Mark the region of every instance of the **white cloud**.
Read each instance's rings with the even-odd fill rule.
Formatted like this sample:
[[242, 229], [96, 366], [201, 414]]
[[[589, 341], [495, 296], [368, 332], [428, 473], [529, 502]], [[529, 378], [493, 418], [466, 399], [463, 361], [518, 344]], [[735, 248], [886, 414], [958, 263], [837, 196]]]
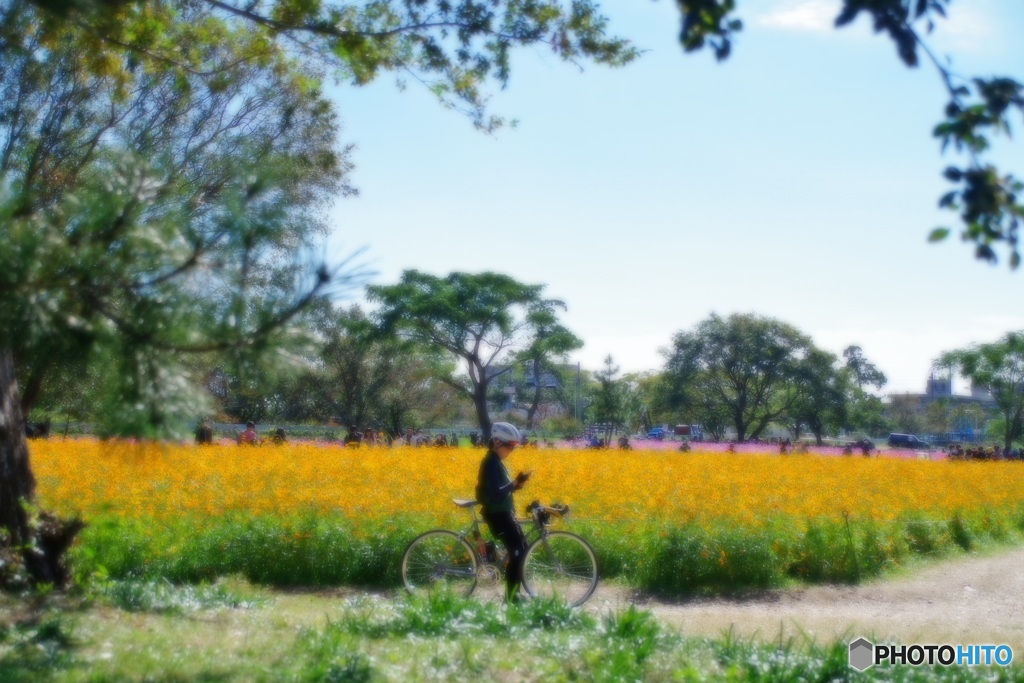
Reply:
[[[978, 52], [992, 49], [992, 42], [998, 39], [1000, 32], [995, 19], [999, 14], [989, 3], [983, 2], [979, 5], [971, 5], [964, 3], [954, 3], [948, 10], [949, 15], [946, 19], [936, 18], [934, 37], [937, 47], [941, 50], [951, 50], [955, 52]], [[841, 0], [777, 0], [761, 13], [752, 17], [753, 25], [784, 30], [817, 33], [828, 33], [835, 30], [835, 20], [843, 6]], [[866, 28], [871, 27], [862, 14], [855, 23]]]
[[762, 26], [791, 30], [821, 33], [832, 31], [834, 27], [834, 21], [840, 10], [840, 4], [835, 0], [790, 0], [765, 13], [754, 18], [754, 24]]
[[984, 11], [966, 4], [957, 3], [950, 7], [948, 19], [936, 21], [935, 36], [941, 49], [950, 49], [958, 52], [971, 51], [982, 51], [992, 47], [992, 41], [997, 38], [998, 31], [992, 22], [991, 18]]

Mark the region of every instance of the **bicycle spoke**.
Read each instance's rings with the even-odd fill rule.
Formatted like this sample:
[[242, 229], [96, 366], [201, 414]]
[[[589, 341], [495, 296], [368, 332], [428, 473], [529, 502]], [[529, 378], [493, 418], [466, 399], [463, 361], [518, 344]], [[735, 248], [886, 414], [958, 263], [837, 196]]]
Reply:
[[403, 581], [407, 589], [412, 593], [427, 592], [444, 589], [468, 596], [476, 584], [476, 559], [468, 545], [454, 533], [445, 531], [435, 531], [424, 534], [412, 542], [403, 557], [402, 570]]
[[526, 559], [525, 579], [527, 590], [536, 597], [562, 598], [575, 606], [586, 601], [596, 588], [597, 578], [596, 559], [588, 545], [577, 536], [564, 532], [553, 532], [531, 546]]

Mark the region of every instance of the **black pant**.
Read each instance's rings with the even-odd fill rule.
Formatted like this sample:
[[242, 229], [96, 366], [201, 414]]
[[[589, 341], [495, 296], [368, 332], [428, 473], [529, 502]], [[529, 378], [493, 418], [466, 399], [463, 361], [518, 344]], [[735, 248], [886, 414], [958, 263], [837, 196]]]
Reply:
[[506, 598], [513, 599], [518, 593], [518, 589], [523, 580], [523, 566], [528, 545], [526, 537], [520, 525], [512, 512], [484, 512], [482, 515], [493, 536], [499, 540], [507, 550], [509, 559], [506, 571]]

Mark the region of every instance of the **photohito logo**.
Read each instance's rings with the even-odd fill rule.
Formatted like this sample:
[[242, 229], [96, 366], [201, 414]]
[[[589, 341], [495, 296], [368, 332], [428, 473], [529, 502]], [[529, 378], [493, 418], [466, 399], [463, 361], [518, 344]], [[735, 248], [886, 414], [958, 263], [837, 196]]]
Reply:
[[990, 665], [1009, 666], [1013, 659], [1013, 650], [1007, 645], [954, 645], [948, 644], [876, 645], [861, 636], [849, 644], [849, 665], [861, 672], [872, 666], [885, 663], [917, 666], [938, 664], [944, 666], [958, 665], [967, 666]]

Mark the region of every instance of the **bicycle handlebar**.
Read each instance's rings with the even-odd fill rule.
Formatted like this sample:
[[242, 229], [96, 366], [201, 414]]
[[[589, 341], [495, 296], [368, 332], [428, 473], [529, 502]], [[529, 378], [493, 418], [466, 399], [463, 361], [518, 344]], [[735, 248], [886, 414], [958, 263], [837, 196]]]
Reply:
[[545, 525], [549, 522], [552, 514], [560, 518], [564, 518], [569, 514], [570, 510], [568, 505], [557, 503], [547, 507], [536, 500], [527, 505], [526, 512], [538, 522]]

